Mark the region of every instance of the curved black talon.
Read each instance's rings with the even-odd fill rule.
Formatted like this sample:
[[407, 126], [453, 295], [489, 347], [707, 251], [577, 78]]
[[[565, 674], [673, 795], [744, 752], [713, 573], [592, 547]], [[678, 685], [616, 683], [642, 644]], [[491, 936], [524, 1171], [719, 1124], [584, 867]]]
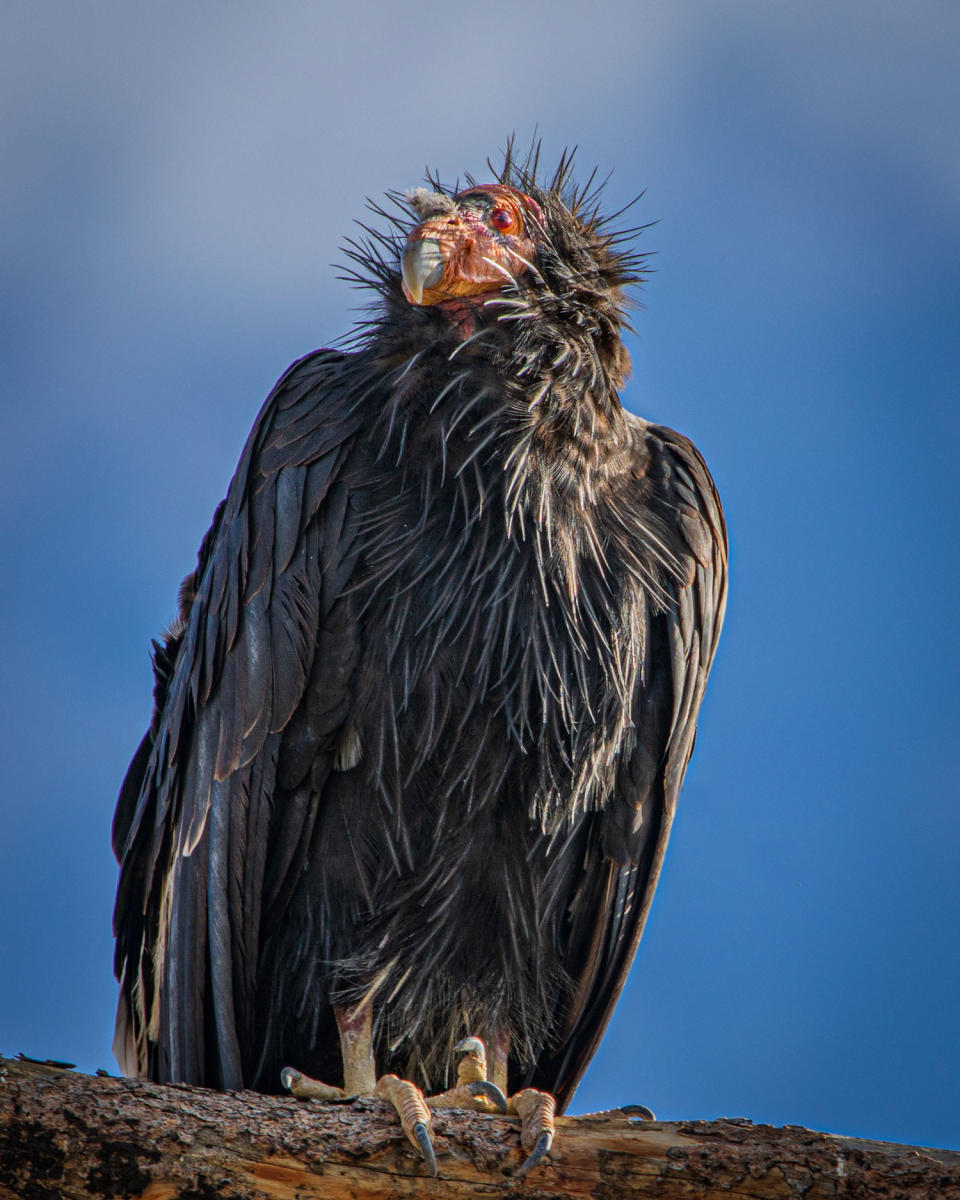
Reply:
[[635, 1104], [621, 1106], [621, 1111], [626, 1115], [643, 1120], [656, 1121], [655, 1115], [650, 1108], [644, 1105]]
[[494, 1104], [503, 1115], [507, 1113], [507, 1100], [502, 1091], [494, 1084], [488, 1081], [478, 1080], [465, 1085], [470, 1095], [474, 1097], [482, 1096]]
[[413, 1127], [413, 1131], [416, 1137], [422, 1156], [431, 1175], [437, 1178], [438, 1170], [436, 1158], [429, 1131], [424, 1122], [418, 1120]]
[[516, 1172], [512, 1178], [521, 1179], [531, 1170], [542, 1162], [548, 1155], [552, 1147], [553, 1135], [550, 1131], [545, 1131], [540, 1134], [533, 1150], [526, 1160]]

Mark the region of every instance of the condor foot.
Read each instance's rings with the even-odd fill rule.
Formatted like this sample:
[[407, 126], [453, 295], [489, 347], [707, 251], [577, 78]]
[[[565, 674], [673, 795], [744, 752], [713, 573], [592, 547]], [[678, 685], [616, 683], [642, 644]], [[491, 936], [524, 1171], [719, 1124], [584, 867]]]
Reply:
[[420, 1089], [413, 1084], [388, 1073], [377, 1081], [375, 1095], [380, 1099], [391, 1103], [399, 1116], [403, 1130], [409, 1141], [420, 1153], [431, 1175], [437, 1177], [438, 1169], [431, 1136], [431, 1118], [426, 1099]]
[[482, 1039], [470, 1036], [454, 1047], [462, 1056], [458, 1065], [457, 1082], [453, 1088], [427, 1099], [427, 1104], [432, 1108], [451, 1107], [471, 1108], [490, 1113], [500, 1112], [518, 1116], [521, 1122], [521, 1146], [529, 1155], [513, 1177], [520, 1180], [546, 1159], [553, 1145], [555, 1134], [554, 1116], [555, 1102], [553, 1095], [530, 1088], [524, 1089], [507, 1100], [500, 1088], [487, 1080], [486, 1050]]
[[478, 1038], [472, 1036], [463, 1040], [454, 1048], [454, 1052], [462, 1055], [458, 1064], [456, 1085], [446, 1091], [427, 1098], [427, 1104], [432, 1108], [446, 1108], [451, 1107], [473, 1109], [481, 1112], [506, 1114], [508, 1110], [507, 1100], [500, 1088], [487, 1079], [485, 1044]]
[[517, 1114], [521, 1121], [521, 1144], [528, 1156], [513, 1177], [520, 1180], [547, 1158], [553, 1145], [555, 1134], [554, 1114], [555, 1110], [555, 1098], [550, 1094], [527, 1087], [509, 1098], [508, 1112]]
[[438, 1171], [435, 1153], [432, 1143], [430, 1110], [449, 1107], [467, 1108], [485, 1112], [507, 1112], [507, 1101], [500, 1089], [486, 1079], [484, 1044], [475, 1038], [467, 1038], [454, 1049], [463, 1055], [458, 1066], [457, 1083], [445, 1092], [427, 1097], [416, 1086], [393, 1075], [382, 1076], [376, 1083], [375, 1096], [391, 1103], [399, 1115], [404, 1132], [411, 1144], [419, 1150], [430, 1173], [437, 1177]]
[[[435, 1151], [432, 1144], [430, 1114], [424, 1094], [415, 1085], [388, 1074], [377, 1080], [371, 1094], [379, 1099], [390, 1103], [398, 1114], [405, 1135], [422, 1157], [430, 1174], [436, 1177], [438, 1173]], [[293, 1068], [287, 1067], [281, 1071], [281, 1084], [299, 1099], [316, 1099], [336, 1103], [347, 1103], [357, 1098], [361, 1091], [349, 1093], [342, 1088], [333, 1086], [307, 1076]]]
[[287, 1066], [281, 1073], [281, 1083], [296, 1097], [344, 1104], [362, 1095], [372, 1095], [391, 1104], [397, 1113], [405, 1136], [422, 1157], [429, 1173], [436, 1178], [438, 1169], [431, 1131], [431, 1109], [460, 1108], [483, 1112], [516, 1115], [521, 1121], [521, 1144], [528, 1156], [513, 1177], [519, 1180], [547, 1158], [554, 1141], [554, 1099], [550, 1094], [527, 1088], [507, 1099], [499, 1087], [487, 1079], [486, 1053], [484, 1044], [478, 1037], [468, 1037], [454, 1048], [460, 1055], [456, 1084], [444, 1092], [428, 1097], [415, 1085], [392, 1074], [381, 1076], [373, 1085], [365, 1064], [372, 1063], [365, 1050], [362, 1057], [344, 1054], [347, 1087], [342, 1088], [329, 1085]]

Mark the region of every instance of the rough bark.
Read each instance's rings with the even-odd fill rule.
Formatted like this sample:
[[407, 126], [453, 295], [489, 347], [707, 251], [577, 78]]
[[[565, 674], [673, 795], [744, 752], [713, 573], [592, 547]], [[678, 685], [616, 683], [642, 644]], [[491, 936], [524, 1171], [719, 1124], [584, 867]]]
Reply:
[[576, 1197], [747, 1198], [820, 1197], [960, 1200], [960, 1152], [923, 1149], [824, 1134], [797, 1127], [776, 1128], [739, 1121], [643, 1122], [622, 1111], [558, 1120], [558, 1141], [550, 1163], [535, 1170], [521, 1185], [508, 1175], [522, 1161], [515, 1120], [452, 1111], [435, 1113], [434, 1126], [441, 1178], [429, 1178], [387, 1107], [372, 1100], [341, 1106], [245, 1093], [226, 1094], [182, 1086], [162, 1087], [128, 1079], [86, 1076], [29, 1062], [0, 1059], [0, 1200], [143, 1197], [147, 1200], [303, 1200], [307, 1197], [360, 1200], [411, 1197], [523, 1196], [530, 1200]]

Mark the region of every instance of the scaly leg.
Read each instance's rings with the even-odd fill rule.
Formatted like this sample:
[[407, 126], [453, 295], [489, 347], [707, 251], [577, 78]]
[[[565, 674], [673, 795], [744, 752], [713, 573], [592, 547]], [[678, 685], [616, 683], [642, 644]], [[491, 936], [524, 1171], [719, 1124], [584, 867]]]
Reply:
[[353, 1007], [333, 1006], [340, 1039], [344, 1078], [344, 1088], [338, 1088], [311, 1078], [288, 1066], [281, 1071], [281, 1084], [299, 1098], [315, 1098], [332, 1102], [348, 1102], [359, 1096], [375, 1096], [392, 1104], [399, 1115], [404, 1132], [410, 1142], [421, 1154], [431, 1174], [437, 1176], [437, 1163], [430, 1135], [430, 1115], [422, 1092], [416, 1086], [393, 1075], [386, 1075], [377, 1080], [373, 1050], [371, 1004]]
[[307, 1076], [291, 1067], [285, 1067], [281, 1073], [281, 1084], [299, 1098], [315, 1098], [333, 1102], [348, 1102], [361, 1095], [374, 1095], [376, 1078], [372, 1044], [372, 1014], [370, 1005], [352, 1009], [334, 1005], [334, 1014], [339, 1032], [344, 1078], [344, 1088], [332, 1086]]
[[[343, 1063], [344, 1085], [341, 1089], [311, 1078], [288, 1066], [281, 1073], [282, 1085], [299, 1098], [315, 1098], [331, 1102], [347, 1102], [362, 1094], [389, 1102], [397, 1112], [406, 1137], [419, 1152], [432, 1176], [439, 1174], [431, 1136], [431, 1108], [455, 1107], [517, 1115], [521, 1121], [521, 1144], [529, 1155], [514, 1177], [522, 1178], [548, 1155], [554, 1138], [554, 1097], [534, 1089], [525, 1089], [507, 1100], [497, 1083], [489, 1080], [485, 1044], [477, 1037], [468, 1037], [454, 1048], [460, 1055], [456, 1084], [445, 1092], [426, 1098], [417, 1086], [392, 1074], [376, 1078], [372, 1038], [372, 1014], [370, 1004], [350, 1008], [334, 1006]], [[506, 1065], [509, 1043], [501, 1038], [494, 1040], [493, 1076], [506, 1082]]]

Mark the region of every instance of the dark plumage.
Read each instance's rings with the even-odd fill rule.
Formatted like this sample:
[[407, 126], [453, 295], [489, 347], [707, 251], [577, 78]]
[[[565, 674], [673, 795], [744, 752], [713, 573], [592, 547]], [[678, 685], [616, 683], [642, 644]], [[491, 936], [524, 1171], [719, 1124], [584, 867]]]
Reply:
[[[627, 414], [618, 397], [627, 369], [622, 288], [638, 279], [638, 260], [597, 214], [595, 196], [572, 190], [567, 160], [547, 186], [508, 158], [499, 183], [449, 196], [438, 186], [408, 198], [419, 226], [402, 217], [347, 251], [377, 302], [347, 351], [319, 350], [291, 366], [267, 400], [181, 594], [178, 620], [155, 653], [155, 714], [120, 791], [113, 836], [121, 870], [115, 915], [119, 1061], [126, 1071], [211, 1086], [275, 1090], [287, 1062], [333, 1083], [343, 1078], [332, 1005], [372, 1000], [378, 1066], [435, 1089], [448, 1085], [452, 1045], [469, 1032], [509, 1047], [510, 1090], [531, 1084], [567, 1101], [597, 1045], [626, 976], [651, 902], [722, 618], [727, 544], [719, 500], [701, 456], [685, 437]], [[463, 259], [445, 258], [448, 227]]]

